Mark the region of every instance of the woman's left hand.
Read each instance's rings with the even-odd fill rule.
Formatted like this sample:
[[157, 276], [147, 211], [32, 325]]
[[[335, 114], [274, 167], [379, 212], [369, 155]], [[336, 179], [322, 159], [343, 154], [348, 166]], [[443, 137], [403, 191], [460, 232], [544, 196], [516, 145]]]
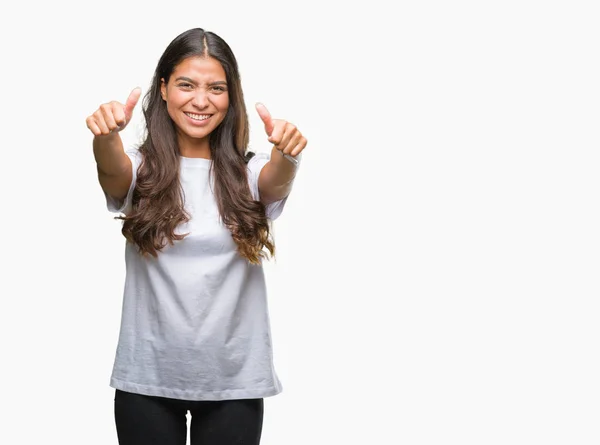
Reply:
[[307, 145], [307, 140], [293, 124], [284, 120], [277, 119], [273, 119], [265, 106], [261, 103], [256, 103], [256, 109], [264, 124], [266, 133], [270, 142], [275, 145], [275, 148], [279, 150], [284, 154], [290, 155], [294, 157], [298, 156]]

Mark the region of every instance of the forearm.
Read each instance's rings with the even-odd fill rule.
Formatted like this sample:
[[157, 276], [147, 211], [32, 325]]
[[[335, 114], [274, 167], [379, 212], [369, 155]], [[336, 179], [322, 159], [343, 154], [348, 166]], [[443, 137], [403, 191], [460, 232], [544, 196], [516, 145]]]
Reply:
[[128, 156], [125, 154], [122, 141], [118, 133], [94, 137], [93, 142], [93, 150], [98, 169], [103, 175], [112, 176], [121, 174], [125, 169], [129, 168]]
[[265, 131], [268, 137], [268, 141], [273, 144], [270, 160], [263, 166], [258, 179], [258, 186], [261, 200], [265, 205], [283, 199], [289, 195], [298, 169], [298, 163], [292, 162], [282, 154], [287, 153], [299, 161], [301, 154], [307, 143], [306, 139], [292, 123], [277, 119], [273, 119], [263, 103], [257, 103], [256, 108], [265, 126]]
[[264, 180], [263, 200], [270, 201], [274, 201], [285, 198], [290, 193], [294, 179], [298, 170], [298, 166], [286, 159], [278, 149], [273, 148], [269, 162], [264, 166], [261, 174]]

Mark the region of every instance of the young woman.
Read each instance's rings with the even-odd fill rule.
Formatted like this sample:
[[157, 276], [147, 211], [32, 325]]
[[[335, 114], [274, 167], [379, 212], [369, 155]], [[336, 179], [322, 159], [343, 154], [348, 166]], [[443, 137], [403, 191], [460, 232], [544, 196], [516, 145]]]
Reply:
[[100, 106], [85, 122], [94, 135], [93, 148], [100, 183], [110, 211], [119, 213], [126, 242], [126, 268], [121, 327], [110, 384], [115, 390], [115, 419], [120, 445], [185, 445], [187, 432], [186, 413], [191, 412], [190, 438], [192, 445], [233, 444], [259, 444], [261, 434], [264, 397], [277, 395], [282, 389], [273, 365], [270, 328], [262, 260], [275, 253], [269, 223], [281, 214], [295, 177], [299, 156], [308, 141], [293, 124], [272, 118], [262, 103], [256, 106], [272, 148], [271, 155], [248, 153], [249, 127], [237, 62], [228, 44], [216, 34], [197, 28], [182, 33], [170, 43], [159, 60], [150, 89], [142, 102], [147, 131], [141, 146], [125, 150], [119, 134], [129, 122], [141, 91], [135, 88], [124, 104], [114, 101]]

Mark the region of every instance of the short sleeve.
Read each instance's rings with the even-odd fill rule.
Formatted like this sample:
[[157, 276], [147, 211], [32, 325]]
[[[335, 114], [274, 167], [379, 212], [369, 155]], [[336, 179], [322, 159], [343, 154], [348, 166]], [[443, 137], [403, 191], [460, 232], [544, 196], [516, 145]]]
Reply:
[[[248, 170], [248, 179], [252, 195], [255, 200], [260, 201], [260, 196], [258, 186], [258, 181], [259, 175], [262, 169], [270, 159], [270, 155], [266, 153], [255, 153], [253, 157], [248, 162], [247, 168]], [[270, 220], [275, 220], [282, 212], [288, 197], [285, 197], [266, 206], [266, 215]]]
[[140, 164], [142, 156], [137, 148], [132, 148], [125, 151], [125, 154], [131, 159], [132, 167], [132, 180], [126, 197], [122, 200], [118, 200], [104, 192], [107, 208], [110, 212], [126, 214], [130, 212], [131, 208], [133, 190], [134, 190], [137, 178], [137, 171]]

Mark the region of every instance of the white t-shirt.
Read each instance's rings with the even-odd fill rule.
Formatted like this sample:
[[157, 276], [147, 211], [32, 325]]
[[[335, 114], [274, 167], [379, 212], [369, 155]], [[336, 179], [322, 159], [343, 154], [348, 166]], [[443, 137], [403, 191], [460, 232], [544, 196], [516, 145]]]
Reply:
[[[252, 265], [238, 253], [230, 232], [222, 223], [209, 179], [210, 159], [180, 157], [180, 179], [184, 193], [185, 207], [192, 219], [176, 229], [178, 233], [190, 233], [183, 239], [165, 247], [156, 257], [143, 258], [132, 243], [126, 242], [125, 253], [126, 271], [120, 332], [110, 386], [127, 392], [188, 400], [219, 400], [269, 397], [281, 393], [282, 387], [274, 368], [266, 289], [262, 265]], [[127, 196], [121, 203], [106, 194], [107, 207], [111, 212], [127, 214], [131, 208], [131, 200], [141, 156], [136, 148], [125, 151], [132, 160], [133, 180]], [[261, 169], [269, 161], [269, 154], [257, 153], [247, 164], [249, 185], [254, 199], [259, 200], [258, 177]], [[267, 216], [272, 220], [279, 216], [286, 202], [286, 198], [267, 206]]]

